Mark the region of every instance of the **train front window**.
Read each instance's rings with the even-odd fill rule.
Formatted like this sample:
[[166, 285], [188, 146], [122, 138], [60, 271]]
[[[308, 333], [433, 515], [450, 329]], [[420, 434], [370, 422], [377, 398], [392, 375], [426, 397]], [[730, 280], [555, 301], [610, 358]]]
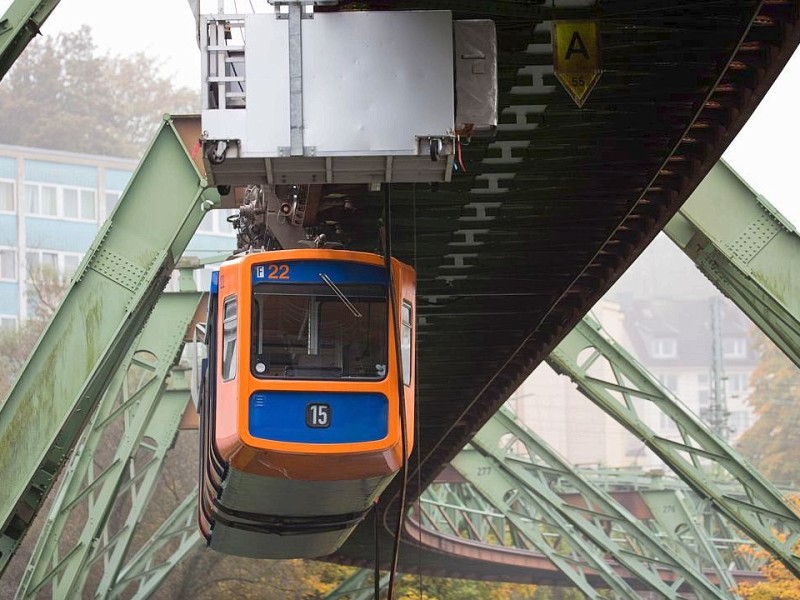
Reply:
[[316, 284], [258, 284], [254, 286], [252, 310], [252, 331], [251, 368], [254, 375], [263, 378], [318, 379], [334, 380], [343, 379], [382, 379], [386, 376], [388, 347], [387, 296], [386, 286], [379, 284], [333, 284], [329, 281]]

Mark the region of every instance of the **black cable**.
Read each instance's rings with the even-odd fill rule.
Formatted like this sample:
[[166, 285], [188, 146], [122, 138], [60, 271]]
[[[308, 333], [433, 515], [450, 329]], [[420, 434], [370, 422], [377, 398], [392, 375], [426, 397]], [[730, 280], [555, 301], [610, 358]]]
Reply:
[[400, 335], [399, 314], [396, 308], [396, 301], [391, 261], [391, 197], [390, 184], [386, 183], [384, 189], [384, 242], [385, 262], [389, 279], [389, 296], [395, 343], [395, 358], [398, 368], [398, 391], [401, 432], [402, 471], [400, 503], [393, 547], [392, 559], [389, 576], [389, 582], [387, 600], [392, 600], [399, 556], [400, 540], [405, 511], [407, 488], [408, 463], [407, 456], [407, 427], [402, 366], [402, 355], [400, 345]]
[[380, 521], [380, 510], [379, 503], [376, 501], [374, 508], [374, 552], [375, 556], [374, 569], [374, 600], [380, 600], [380, 537], [379, 533]]
[[[412, 212], [413, 234], [413, 264], [415, 275], [417, 271], [417, 218], [416, 195], [416, 183], [412, 184]], [[421, 536], [417, 535], [418, 591], [419, 598], [422, 598], [423, 581], [422, 576], [422, 547]], [[415, 408], [414, 412], [415, 416], [415, 442], [419, 449], [421, 442], [421, 431], [419, 415], [419, 397], [415, 388], [414, 400]], [[417, 479], [417, 486], [416, 490], [417, 498], [417, 507], [419, 513], [421, 491], [421, 453], [417, 452], [417, 459], [416, 471]], [[412, 344], [413, 367], [415, 376], [414, 381], [416, 388], [416, 375], [418, 371], [416, 344]], [[416, 322], [416, 308], [412, 317]], [[414, 323], [414, 334], [416, 337], [416, 323]], [[422, 515], [417, 515], [420, 520]]]

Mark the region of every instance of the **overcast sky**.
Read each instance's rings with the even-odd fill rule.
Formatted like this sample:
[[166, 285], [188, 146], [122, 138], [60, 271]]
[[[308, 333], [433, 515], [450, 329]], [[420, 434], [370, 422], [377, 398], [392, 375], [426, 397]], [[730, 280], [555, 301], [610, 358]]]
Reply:
[[[43, 27], [44, 35], [76, 30], [83, 24], [90, 25], [99, 50], [123, 55], [141, 51], [155, 57], [161, 73], [170, 76], [176, 84], [191, 87], [199, 86], [199, 53], [196, 42], [195, 23], [187, 0], [136, 0], [129, 2], [106, 0], [62, 0]], [[800, 197], [794, 177], [798, 175], [798, 141], [800, 137], [800, 120], [797, 109], [800, 92], [800, 57], [795, 56], [735, 141], [723, 156], [749, 184], [782, 211], [796, 226], [800, 225]], [[226, 0], [226, 12], [252, 12], [253, 6], [258, 11], [266, 10], [267, 0]], [[217, 0], [201, 0], [202, 12], [216, 12]], [[11, 0], [0, 0], [0, 12], [5, 12]]]

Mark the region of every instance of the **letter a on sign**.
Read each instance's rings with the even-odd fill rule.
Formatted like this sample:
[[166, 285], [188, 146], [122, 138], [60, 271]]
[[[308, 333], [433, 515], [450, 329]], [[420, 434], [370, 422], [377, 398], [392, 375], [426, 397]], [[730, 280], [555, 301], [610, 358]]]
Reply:
[[592, 21], [553, 21], [553, 42], [555, 75], [578, 106], [582, 107], [598, 80], [602, 72], [600, 58], [600, 47], [597, 23]]

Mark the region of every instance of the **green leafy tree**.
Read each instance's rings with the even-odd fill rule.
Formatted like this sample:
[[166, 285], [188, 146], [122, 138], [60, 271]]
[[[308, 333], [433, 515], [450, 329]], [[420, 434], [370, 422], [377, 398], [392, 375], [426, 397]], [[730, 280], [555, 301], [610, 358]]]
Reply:
[[756, 423], [742, 435], [738, 443], [740, 451], [752, 461], [765, 476], [774, 481], [782, 483], [800, 483], [800, 463], [796, 460], [797, 450], [800, 446], [800, 370], [770, 341], [760, 333], [753, 337], [760, 359], [751, 377], [752, 393], [749, 400], [757, 415]]
[[536, 586], [530, 585], [488, 582], [460, 579], [425, 577], [421, 580], [415, 576], [407, 575], [399, 578], [399, 584], [395, 596], [401, 600], [416, 600], [420, 598], [427, 600], [535, 600]]
[[88, 25], [76, 31], [33, 40], [0, 85], [0, 139], [1, 143], [123, 157], [137, 157], [153, 134], [155, 125], [165, 112], [182, 113], [196, 111], [199, 106], [199, 92], [186, 89], [175, 89], [168, 79], [160, 76], [154, 59], [142, 53], [127, 57], [98, 54]]

